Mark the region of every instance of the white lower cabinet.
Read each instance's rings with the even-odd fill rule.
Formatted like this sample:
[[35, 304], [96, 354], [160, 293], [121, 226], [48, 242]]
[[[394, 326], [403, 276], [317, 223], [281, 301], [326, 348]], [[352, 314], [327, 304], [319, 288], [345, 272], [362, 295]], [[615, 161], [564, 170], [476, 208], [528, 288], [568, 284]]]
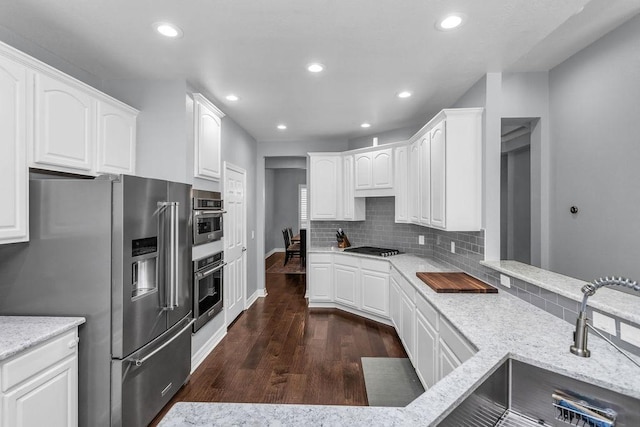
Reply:
[[446, 376], [456, 368], [461, 365], [462, 362], [458, 359], [450, 348], [444, 342], [440, 341], [439, 350], [439, 361], [438, 380]]
[[332, 256], [329, 254], [309, 254], [308, 279], [308, 294], [310, 301], [325, 302], [333, 301], [333, 273]]
[[415, 339], [415, 305], [411, 298], [401, 291], [400, 318], [401, 316], [401, 327], [399, 335], [409, 358], [415, 365], [414, 351]]
[[2, 389], [2, 410], [0, 420], [0, 427], [26, 427], [37, 426], [66, 427], [78, 425], [78, 373], [77, 330], [76, 328], [35, 347], [12, 357], [0, 363], [0, 382]]
[[397, 332], [400, 327], [400, 305], [401, 291], [396, 279], [393, 273], [390, 277], [389, 296], [389, 312], [391, 320]]
[[335, 262], [333, 267], [334, 299], [337, 302], [354, 308], [358, 308], [359, 294], [359, 267], [357, 265], [351, 265], [347, 264], [348, 260], [343, 263]]
[[362, 300], [361, 309], [386, 318], [389, 318], [389, 264], [385, 261], [378, 261], [363, 259], [361, 265], [360, 276], [361, 280]]

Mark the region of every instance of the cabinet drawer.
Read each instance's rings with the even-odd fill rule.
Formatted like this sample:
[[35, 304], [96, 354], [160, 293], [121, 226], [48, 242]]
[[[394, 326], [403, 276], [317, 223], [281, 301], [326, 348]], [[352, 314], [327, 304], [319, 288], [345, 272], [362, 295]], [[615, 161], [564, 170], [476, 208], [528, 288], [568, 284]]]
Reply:
[[462, 337], [446, 319], [440, 318], [439, 332], [441, 340], [445, 342], [459, 360], [463, 362], [470, 358], [475, 352], [466, 339]]
[[330, 263], [333, 261], [332, 258], [332, 254], [309, 254], [309, 262], [312, 263]]
[[359, 262], [359, 258], [349, 255], [339, 254], [335, 254], [334, 257], [334, 263], [349, 266], [355, 268], [359, 268], [360, 264]]
[[423, 297], [420, 294], [416, 293], [416, 306], [419, 311], [425, 318], [434, 328], [434, 329], [438, 330], [438, 320], [439, 314], [431, 304]]
[[398, 281], [398, 283], [400, 287], [404, 293], [411, 301], [413, 304], [415, 301], [415, 289], [405, 278], [401, 276]]
[[361, 259], [361, 268], [383, 273], [389, 273], [390, 269], [390, 264], [386, 261], [381, 261], [369, 259]]
[[4, 393], [12, 387], [39, 372], [71, 355], [75, 354], [77, 347], [77, 333], [75, 329], [64, 334], [16, 356], [3, 364], [1, 368], [2, 390]]

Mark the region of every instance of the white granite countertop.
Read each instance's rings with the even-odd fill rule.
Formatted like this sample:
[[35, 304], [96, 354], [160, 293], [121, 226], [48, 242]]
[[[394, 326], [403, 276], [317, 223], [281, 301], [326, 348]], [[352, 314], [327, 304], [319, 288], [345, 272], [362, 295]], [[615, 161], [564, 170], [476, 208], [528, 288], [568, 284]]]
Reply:
[[[480, 264], [505, 274], [533, 284], [541, 288], [546, 289], [563, 296], [581, 302], [584, 295], [581, 291], [582, 287], [588, 282], [515, 261], [481, 261]], [[597, 290], [596, 294], [588, 298], [588, 303], [590, 307], [598, 309], [634, 323], [640, 324], [640, 298], [629, 297], [629, 295], [609, 288], [604, 287]]]
[[[177, 403], [160, 423], [162, 427], [185, 426], [241, 425], [250, 426], [318, 425], [344, 426], [363, 425], [436, 425], [459, 403], [463, 401], [475, 388], [506, 360], [511, 358], [610, 389], [640, 399], [640, 370], [602, 340], [591, 335], [589, 345], [592, 354], [591, 358], [580, 358], [568, 352], [572, 341], [573, 326], [554, 316], [505, 292], [494, 294], [437, 294], [415, 276], [417, 271], [454, 271], [434, 260], [410, 255], [397, 255], [386, 259], [480, 351], [428, 390], [405, 408], [390, 408], [296, 405], [208, 403]], [[330, 248], [313, 248], [310, 253], [336, 252]]]
[[52, 317], [18, 316], [0, 316], [0, 362], [18, 353], [28, 349], [84, 323], [85, 319], [82, 317]]

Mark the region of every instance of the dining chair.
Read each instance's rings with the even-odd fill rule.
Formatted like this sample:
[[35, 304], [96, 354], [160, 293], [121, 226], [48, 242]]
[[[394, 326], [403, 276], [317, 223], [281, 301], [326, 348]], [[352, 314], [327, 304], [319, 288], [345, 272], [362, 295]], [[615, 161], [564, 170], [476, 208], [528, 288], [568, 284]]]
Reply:
[[294, 256], [300, 256], [301, 253], [300, 248], [300, 244], [298, 243], [291, 244], [288, 230], [283, 228], [282, 232], [285, 246], [285, 257], [283, 266], [287, 264], [288, 260]]

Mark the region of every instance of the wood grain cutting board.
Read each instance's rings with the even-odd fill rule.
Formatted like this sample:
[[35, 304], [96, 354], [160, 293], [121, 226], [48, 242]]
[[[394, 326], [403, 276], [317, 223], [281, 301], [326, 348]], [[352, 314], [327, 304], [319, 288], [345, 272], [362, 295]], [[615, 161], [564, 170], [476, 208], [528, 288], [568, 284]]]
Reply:
[[437, 293], [497, 293], [498, 289], [483, 282], [465, 273], [459, 273], [455, 272], [447, 273], [437, 273], [417, 272], [416, 275]]

